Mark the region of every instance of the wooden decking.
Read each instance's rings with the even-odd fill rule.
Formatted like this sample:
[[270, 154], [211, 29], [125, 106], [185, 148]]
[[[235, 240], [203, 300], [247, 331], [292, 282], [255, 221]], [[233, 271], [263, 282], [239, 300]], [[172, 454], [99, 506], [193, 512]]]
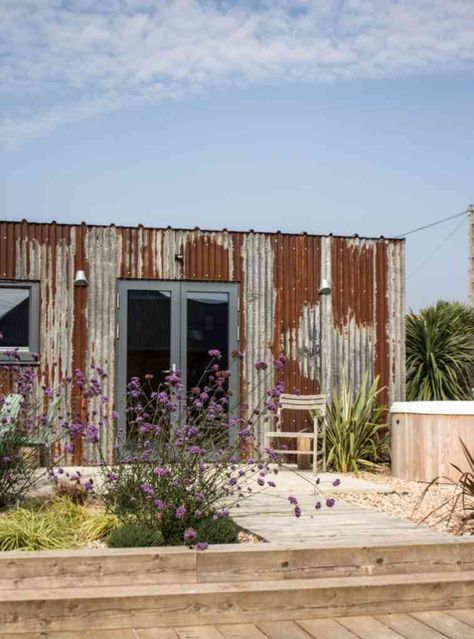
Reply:
[[343, 546], [336, 544], [312, 547], [259, 544], [246, 548], [241, 546], [215, 547], [203, 552], [174, 548], [70, 551], [0, 554], [0, 636], [60, 639], [152, 637], [236, 637], [269, 636], [288, 628], [319, 629], [333, 626], [350, 639], [347, 619], [364, 615], [356, 622], [362, 627], [391, 613], [397, 613], [400, 624], [407, 614], [414, 617], [428, 610], [447, 611], [438, 617], [456, 625], [447, 614], [474, 608], [474, 543], [466, 541], [444, 543], [382, 544]]
[[[426, 526], [420, 526], [408, 520], [403, 520], [381, 512], [337, 499], [334, 508], [324, 507], [325, 500], [304, 477], [313, 480], [311, 473], [301, 473], [303, 477], [291, 472], [284, 472], [279, 474], [276, 480], [277, 488], [256, 494], [241, 504], [239, 508], [232, 509], [232, 516], [242, 527], [255, 533], [269, 542], [283, 544], [298, 544], [302, 543], [323, 544], [331, 542], [347, 545], [356, 540], [367, 545], [379, 542], [389, 543], [402, 541], [406, 544], [420, 542], [432, 543], [441, 542], [451, 537]], [[352, 477], [344, 477], [340, 485], [336, 490], [331, 483], [338, 476], [323, 472], [320, 476], [322, 490], [338, 491], [376, 492], [387, 492], [392, 489], [384, 484], [370, 482]], [[294, 507], [288, 501], [289, 494], [295, 496], [302, 511], [301, 517], [295, 518]], [[323, 507], [319, 510], [315, 510], [316, 501], [322, 501]]]
[[376, 615], [366, 615], [332, 618], [270, 622], [266, 621], [253, 623], [205, 625], [201, 626], [180, 626], [173, 628], [142, 628], [102, 630], [99, 635], [95, 631], [65, 632], [43, 632], [31, 634], [0, 634], [0, 639], [97, 639], [98, 635], [101, 639], [402, 639], [474, 639], [474, 608], [448, 611], [430, 611]]

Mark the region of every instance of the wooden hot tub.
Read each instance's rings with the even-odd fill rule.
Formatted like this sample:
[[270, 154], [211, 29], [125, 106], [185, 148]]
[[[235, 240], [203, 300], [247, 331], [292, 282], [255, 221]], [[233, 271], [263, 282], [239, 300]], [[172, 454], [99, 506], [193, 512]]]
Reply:
[[451, 467], [452, 462], [464, 471], [469, 469], [459, 441], [460, 437], [471, 451], [474, 452], [474, 401], [435, 401], [431, 402], [397, 402], [392, 405], [391, 418], [392, 475], [398, 478], [425, 482], [429, 482], [438, 476], [446, 476], [456, 480], [460, 474]]

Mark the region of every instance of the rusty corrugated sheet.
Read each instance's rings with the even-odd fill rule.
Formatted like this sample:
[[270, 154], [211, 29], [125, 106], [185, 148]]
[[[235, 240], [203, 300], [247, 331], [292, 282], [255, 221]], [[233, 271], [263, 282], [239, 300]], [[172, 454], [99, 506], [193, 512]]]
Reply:
[[[282, 375], [288, 392], [297, 390], [303, 393], [329, 392], [344, 379], [356, 387], [367, 369], [371, 377], [378, 375], [387, 389], [386, 400], [404, 399], [404, 243], [398, 240], [268, 233], [190, 230], [164, 228], [39, 224], [24, 222], [0, 222], [0, 279], [38, 279], [41, 283], [41, 330], [42, 368], [53, 384], [76, 368], [87, 368], [94, 362], [107, 368], [110, 374], [107, 390], [111, 407], [114, 399], [116, 296], [118, 278], [196, 280], [240, 283], [241, 348], [248, 355], [242, 372], [241, 389], [243, 399], [252, 405], [262, 396], [254, 364], [257, 359], [271, 359], [283, 351], [289, 358], [288, 366]], [[78, 268], [88, 272], [88, 288], [74, 288], [74, 273]], [[78, 463], [95, 462], [90, 451], [78, 449], [73, 460]], [[330, 295], [319, 296], [320, 278], [327, 278], [333, 287]], [[112, 453], [113, 433], [103, 433], [103, 445]]]

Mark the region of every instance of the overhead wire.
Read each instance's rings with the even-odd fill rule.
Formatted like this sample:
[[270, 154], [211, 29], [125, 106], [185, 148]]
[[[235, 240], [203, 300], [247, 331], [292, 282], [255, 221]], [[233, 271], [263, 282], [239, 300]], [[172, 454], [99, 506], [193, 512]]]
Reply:
[[418, 232], [432, 227], [443, 223], [456, 218], [469, 214], [469, 209], [466, 210], [439, 220], [433, 222], [413, 229], [405, 233], [395, 236], [395, 239], [399, 239]]
[[[418, 266], [412, 271], [407, 275], [407, 279], [412, 277], [426, 265], [436, 254], [454, 235], [462, 225], [465, 220], [464, 216], [460, 221], [455, 227], [443, 240]], [[460, 217], [458, 215], [454, 217]]]

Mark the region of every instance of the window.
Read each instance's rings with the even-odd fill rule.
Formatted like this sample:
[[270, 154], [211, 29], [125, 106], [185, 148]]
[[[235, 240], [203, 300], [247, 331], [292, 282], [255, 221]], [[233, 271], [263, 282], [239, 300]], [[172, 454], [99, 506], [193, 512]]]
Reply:
[[39, 352], [39, 282], [8, 282], [0, 281], [0, 333], [2, 337], [0, 341], [0, 362], [11, 361], [6, 357], [5, 352], [12, 349], [18, 349], [20, 361], [29, 362], [33, 361], [33, 354]]

